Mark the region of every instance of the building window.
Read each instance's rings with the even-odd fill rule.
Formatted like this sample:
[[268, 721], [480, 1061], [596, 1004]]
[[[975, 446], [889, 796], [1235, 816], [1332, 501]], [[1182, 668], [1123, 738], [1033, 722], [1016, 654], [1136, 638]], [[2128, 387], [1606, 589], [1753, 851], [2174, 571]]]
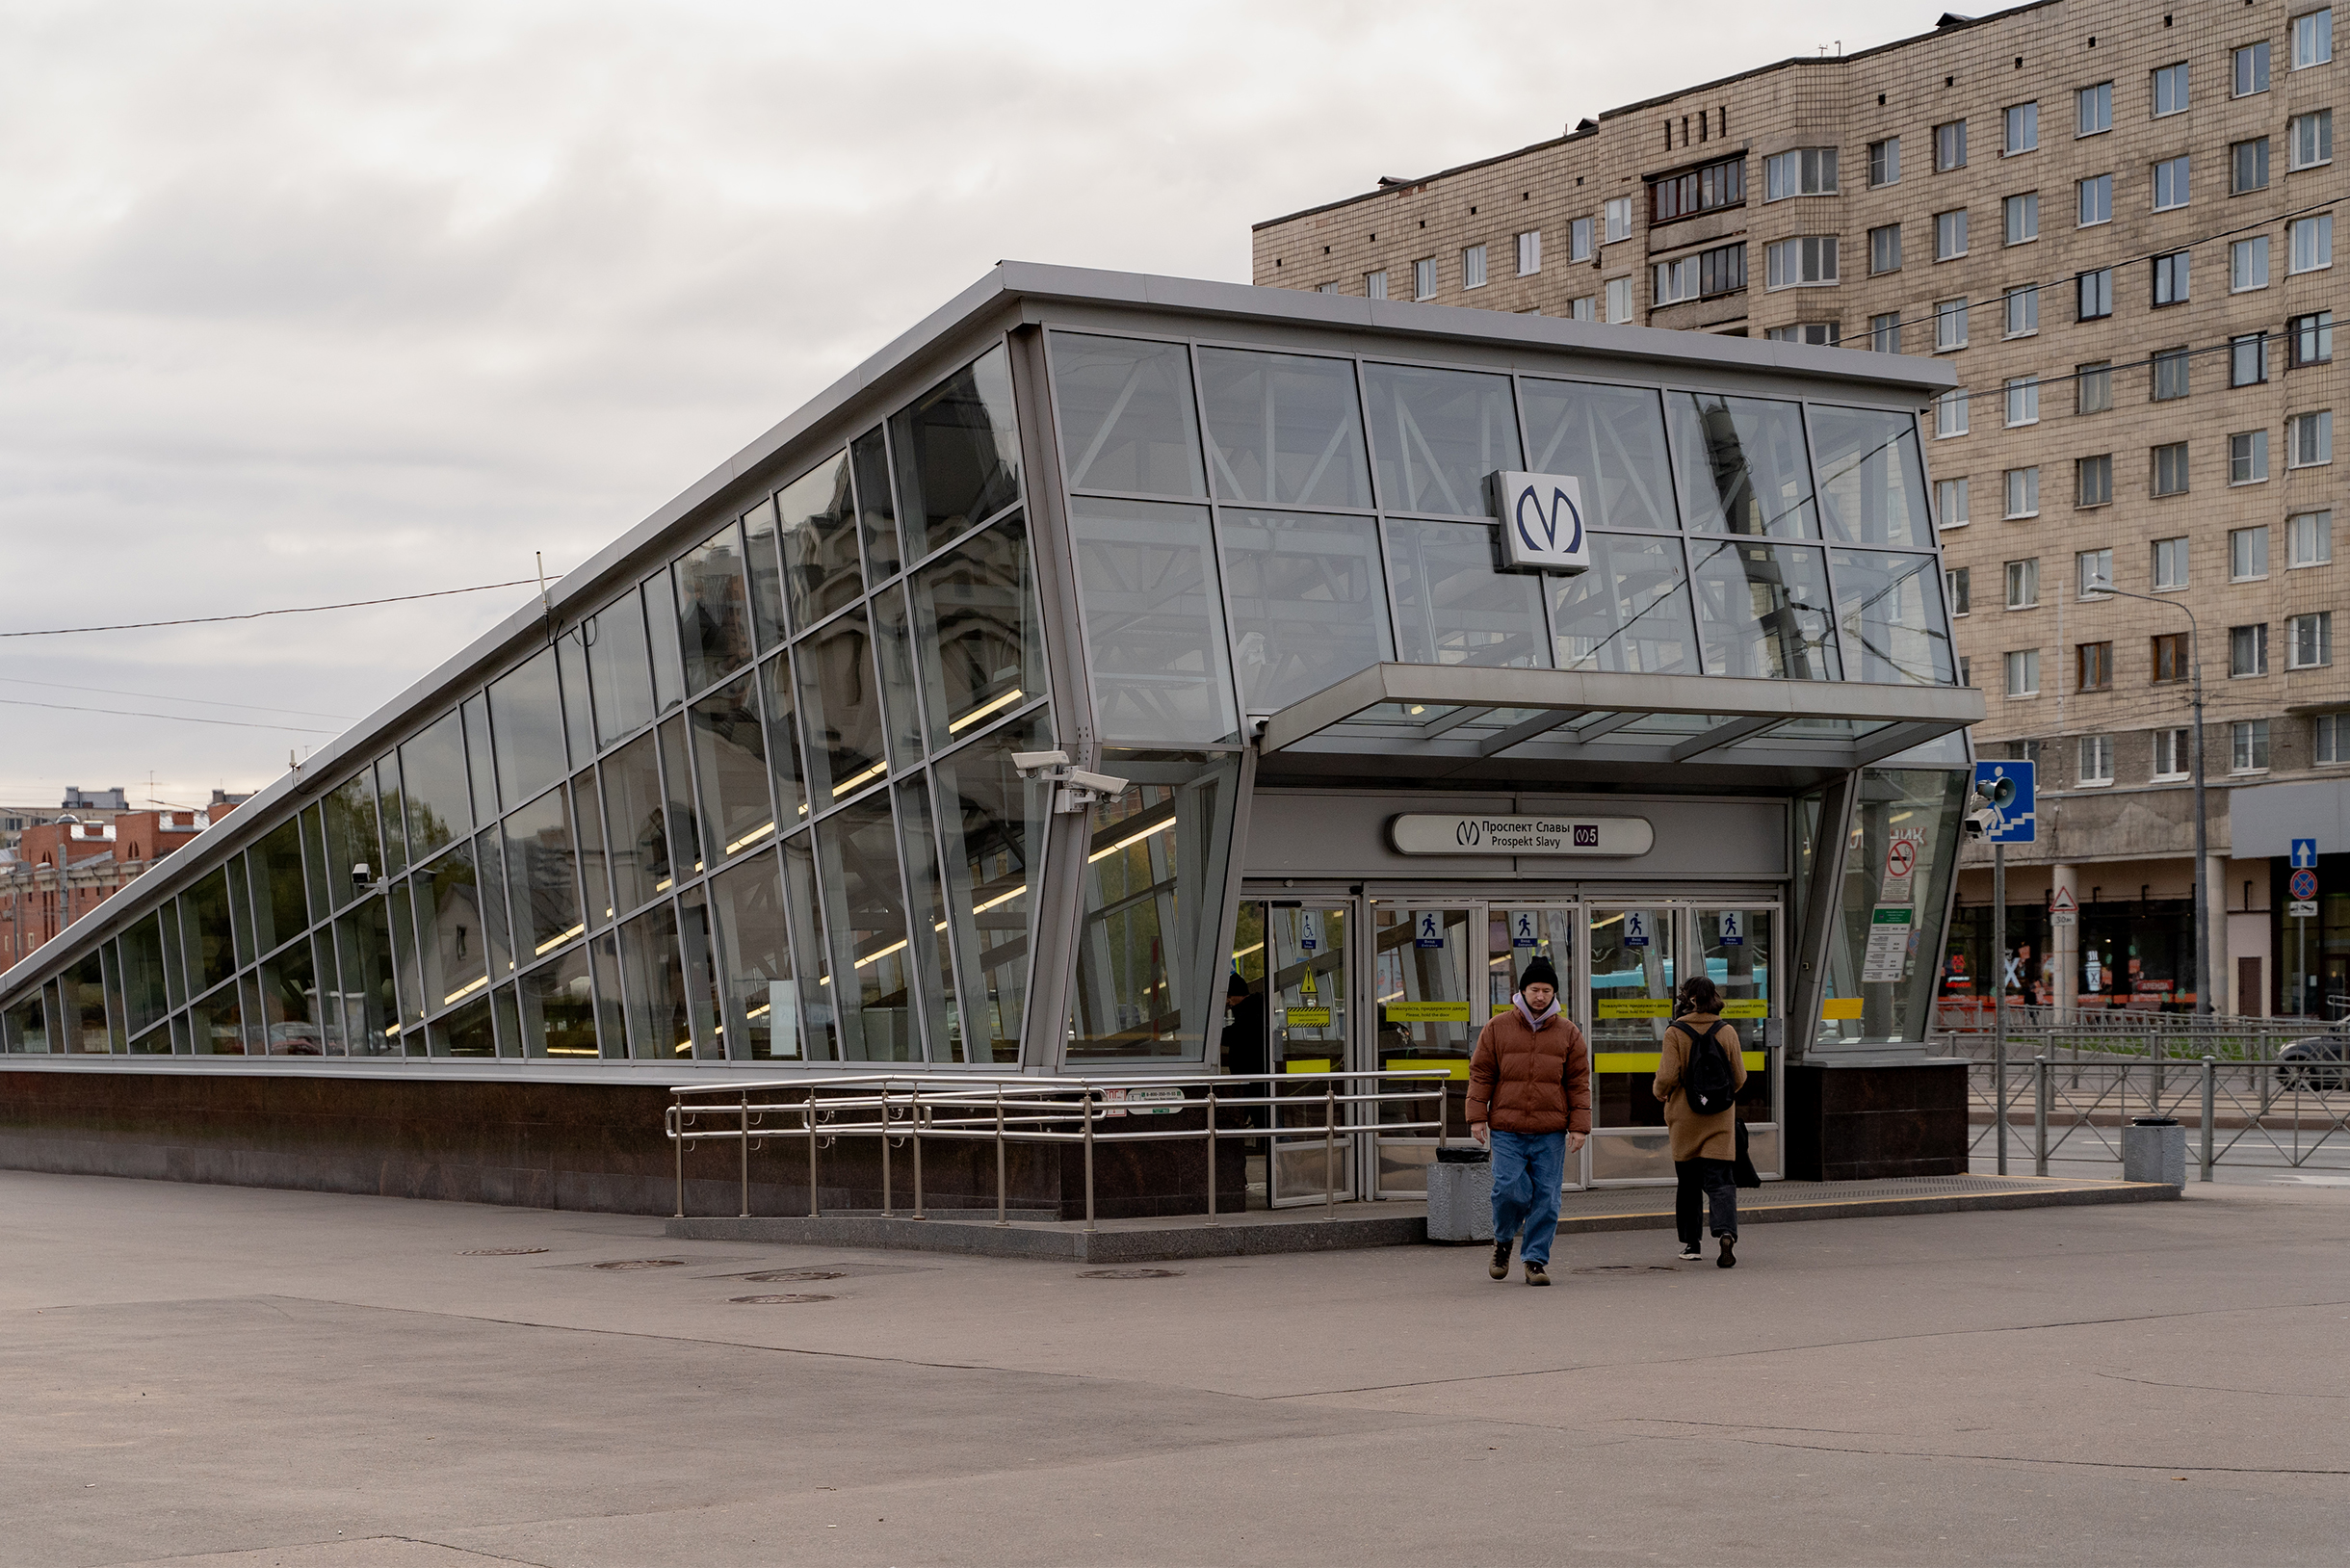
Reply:
[[1972, 688], [1971, 671], [1971, 657], [1961, 655], [1958, 660], [1958, 684], [1962, 687]]
[[2153, 302], [2156, 307], [2185, 302], [2189, 298], [2189, 252], [2178, 251], [2153, 258]]
[[2319, 410], [2287, 416], [2286, 427], [2288, 467], [2297, 468], [2325, 464], [2331, 462], [2331, 410]]
[[1965, 526], [1971, 521], [1969, 510], [1970, 500], [1968, 478], [1938, 480], [1936, 487], [1936, 514], [1939, 525], [1945, 529]]
[[2292, 118], [2288, 126], [2289, 167], [2297, 170], [2332, 162], [2331, 128], [2331, 110], [2320, 110]]
[[1937, 302], [1935, 306], [1935, 347], [1938, 352], [1961, 349], [1967, 347], [1969, 307], [1964, 298]]
[[1841, 341], [1840, 324], [1836, 322], [1815, 322], [1796, 324], [1768, 328], [1765, 334], [1766, 340], [1800, 343], [1816, 346], [1838, 346]]
[[2188, 729], [2181, 727], [2154, 731], [2153, 776], [2156, 779], [2174, 779], [2186, 777], [2190, 771], [2191, 758]]
[[2331, 611], [2291, 615], [2287, 620], [2288, 668], [2299, 669], [2326, 666], [2331, 664]]
[[2009, 290], [2003, 298], [2005, 336], [2012, 337], [2036, 333], [2039, 328], [2039, 286], [2035, 284]]
[[2083, 227], [2109, 222], [2112, 218], [2112, 174], [2105, 173], [2076, 181], [2076, 223]]
[[2189, 67], [2187, 63], [2181, 62], [2155, 69], [2152, 74], [2153, 115], [2157, 118], [2183, 112], [2189, 107]]
[[2230, 386], [2236, 387], [2258, 384], [2267, 380], [2265, 366], [2265, 333], [2236, 335], [2230, 340]]
[[1537, 230], [1520, 233], [1516, 237], [1517, 266], [1518, 275], [1531, 275], [1539, 273], [1541, 268], [1541, 233]]
[[1615, 243], [1631, 238], [1633, 226], [1633, 199], [1628, 196], [1607, 199], [1604, 206], [1605, 243]]
[[2154, 211], [2170, 210], [2187, 205], [2190, 197], [2189, 176], [2190, 159], [2185, 154], [2153, 165]]
[[2154, 351], [2152, 356], [2152, 401], [2173, 401], [2188, 396], [2189, 390], [2191, 356], [2187, 347]]
[[2038, 603], [2039, 560], [2032, 559], [2004, 562], [2005, 589], [2005, 608], [2010, 611], [2036, 608]]
[[1897, 353], [1902, 352], [1900, 335], [1901, 320], [1899, 311], [1871, 315], [1869, 347], [1876, 352]]
[[2089, 508], [2110, 505], [2112, 498], [2112, 462], [2110, 454], [2076, 458], [2076, 507]]
[[1583, 296], [1570, 301], [1567, 319], [1585, 322], [1594, 321], [1598, 318], [1597, 296]]
[[2007, 196], [2003, 202], [2003, 231], [2005, 244], [2012, 247], [2038, 239], [2038, 194], [2034, 192]]
[[2110, 317], [2113, 312], [2113, 269], [2106, 268], [2076, 274], [2076, 320], [2085, 321]]
[[1486, 246], [1479, 245], [1466, 248], [1461, 251], [1462, 287], [1466, 290], [1480, 288], [1486, 284]]
[[1869, 247], [1869, 265], [1872, 275], [1898, 271], [1902, 265], [1901, 252], [1901, 228], [1897, 222], [1870, 229], [1867, 235]]
[[2332, 765], [2350, 760], [2350, 715], [2340, 714], [2318, 715], [2312, 721], [2312, 745], [2313, 762], [2322, 765]]
[[2039, 400], [2040, 384], [2036, 378], [2009, 379], [2004, 384], [2005, 425], [2011, 427], [2037, 423], [2039, 419]]
[[2112, 684], [2113, 645], [2109, 640], [2076, 644], [2076, 690], [2086, 692], [2110, 690]]
[[2269, 280], [2269, 242], [2267, 236], [2261, 235], [2232, 242], [2230, 254], [2231, 264], [2231, 292], [2243, 292], [2266, 287]]
[[1437, 264], [1433, 257], [1416, 260], [1413, 264], [1414, 275], [1415, 301], [1426, 301], [1435, 298], [1437, 291]]
[[2233, 49], [2232, 53], [2232, 96], [2242, 97], [2267, 91], [2269, 88], [2269, 43], [2264, 39]]
[[2253, 624], [2229, 628], [2230, 672], [2232, 678], [2264, 676], [2267, 672], [2267, 624]]
[[2099, 596], [2112, 586], [2112, 552], [2110, 548], [2077, 552], [2076, 556], [2077, 590], [2079, 598], [2090, 599]]
[[2038, 145], [2038, 105], [2035, 101], [2007, 107], [2003, 113], [2003, 153], [2010, 156], [2036, 149]]
[[1605, 289], [1607, 322], [1620, 324], [1632, 322], [1633, 314], [1632, 278], [1623, 277], [1607, 280]]
[[1936, 125], [1933, 129], [1935, 152], [1935, 168], [1938, 172], [1953, 170], [1965, 167], [1967, 160], [1967, 122], [1962, 119]]
[[1341, 286], [1338, 282], [1332, 281], [1319, 284], [1316, 292], [1326, 295], [1336, 295], [1342, 292]]
[[2265, 771], [2269, 766], [2269, 719], [2233, 720], [2231, 725], [2231, 771], [2239, 773]]
[[2331, 264], [2333, 218], [2330, 213], [2291, 221], [2288, 225], [2289, 273], [2296, 274], [2328, 268]]
[[1839, 281], [1839, 243], [1836, 237], [1804, 237], [1769, 243], [1766, 248], [1766, 288], [1833, 285]]
[[2005, 696], [2018, 698], [2035, 697], [2039, 694], [2040, 656], [2038, 649], [2011, 650], [2002, 655]]
[[1938, 261], [1954, 259], [1966, 254], [1968, 249], [1968, 229], [1966, 209], [1935, 214], [1936, 256]]
[[2155, 446], [2152, 452], [2152, 487], [2154, 496], [2164, 497], [2186, 493], [2188, 489], [2188, 451], [2186, 442], [2176, 442]]
[[2290, 318], [2286, 325], [2286, 335], [2289, 348], [2289, 364], [2294, 368], [2330, 362], [2332, 358], [2332, 316], [2329, 310]]
[[2189, 540], [2185, 536], [2154, 540], [2152, 546], [2152, 585], [2156, 591], [2186, 588], [2189, 583]]
[[1797, 148], [1764, 158], [1766, 202], [1798, 196], [1832, 195], [1838, 192], [1838, 149], [1834, 147]]
[[2005, 470], [2003, 475], [2005, 504], [2004, 516], [2010, 520], [2038, 516], [2039, 509], [2039, 470], [2037, 466]]
[[2171, 633], [2154, 637], [2151, 640], [2153, 681], [2156, 684], [2177, 684], [2186, 682], [2189, 674], [2189, 636], [2184, 633]]
[[2112, 124], [2112, 83], [2108, 81], [2076, 90], [2076, 137], [2085, 137], [2110, 131]]
[[2296, 568], [2331, 563], [2331, 510], [2297, 514], [2287, 519], [2289, 565]]
[[2082, 736], [2078, 742], [2078, 766], [2076, 784], [2083, 786], [2111, 785], [2114, 780], [2114, 744], [2111, 735]]
[[2109, 410], [2112, 405], [2112, 386], [2110, 361], [2101, 361], [2076, 366], [2076, 414], [2086, 414]]
[[1935, 432], [1937, 438], [1964, 435], [1969, 431], [1969, 394], [1963, 389], [1957, 389], [1941, 394], [1935, 402]]
[[2269, 155], [2269, 140], [2264, 137], [2231, 144], [2231, 195], [2240, 195], [2265, 189], [2269, 182], [2268, 165]]
[[1971, 614], [1971, 568], [1959, 567], [1945, 570], [1945, 587], [1953, 616], [1963, 616]]
[[2297, 70], [2332, 61], [2331, 12], [2330, 7], [2296, 16], [2293, 20], [2293, 68]]
[[1745, 247], [1741, 244], [1717, 248], [1654, 266], [1654, 303], [1659, 306], [1679, 301], [1714, 297], [1745, 288]]
[[1728, 159], [1651, 183], [1653, 222], [1664, 222], [1743, 203], [1744, 158]]
[[1570, 242], [1569, 262], [1580, 263], [1591, 261], [1593, 253], [1593, 219], [1580, 218], [1572, 221], [1569, 228]]
[[[2268, 431], [2264, 430], [2232, 433], [2229, 437], [2230, 468], [2230, 484], [2236, 485], [2265, 482], [2268, 477]], [[2266, 533], [2264, 529], [2238, 532], [2257, 532], [2265, 540]], [[2263, 557], [2262, 576], [2266, 572]]]
[[1900, 138], [1894, 137], [1869, 144], [1867, 148], [1868, 164], [1868, 182], [1871, 188], [1889, 186], [1900, 180]]
[[1370, 299], [1383, 301], [1389, 298], [1389, 274], [1383, 270], [1367, 274], [1365, 279], [1367, 295]]

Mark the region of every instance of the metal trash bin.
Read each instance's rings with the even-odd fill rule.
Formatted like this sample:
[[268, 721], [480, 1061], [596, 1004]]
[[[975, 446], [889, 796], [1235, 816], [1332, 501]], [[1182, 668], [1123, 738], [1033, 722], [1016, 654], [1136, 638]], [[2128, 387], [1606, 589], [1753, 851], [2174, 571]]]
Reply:
[[1444, 1245], [1492, 1241], [1492, 1167], [1488, 1149], [1474, 1147], [1439, 1148], [1427, 1171], [1427, 1240]]
[[2183, 1188], [2185, 1181], [2185, 1130], [2174, 1117], [2138, 1117], [2122, 1131], [2123, 1179], [2128, 1182], [2170, 1185]]

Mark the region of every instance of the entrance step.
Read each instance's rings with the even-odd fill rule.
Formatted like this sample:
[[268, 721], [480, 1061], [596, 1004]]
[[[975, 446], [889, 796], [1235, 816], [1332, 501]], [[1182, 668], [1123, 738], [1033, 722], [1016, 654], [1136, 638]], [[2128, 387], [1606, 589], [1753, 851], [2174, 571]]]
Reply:
[[[1114, 1263], [1355, 1249], [1426, 1242], [1424, 1205], [1419, 1202], [1341, 1203], [1332, 1215], [1319, 1207], [1202, 1217], [1176, 1216], [1101, 1221], [1090, 1233], [1082, 1222], [1018, 1218], [1000, 1226], [988, 1215], [938, 1210], [926, 1219], [861, 1212], [809, 1216], [692, 1217], [667, 1221], [666, 1234], [673, 1239], [916, 1250], [1081, 1263]], [[1776, 1182], [1738, 1194], [1741, 1224], [2167, 1200], [2180, 1198], [2182, 1189], [2165, 1185], [2071, 1179], [1968, 1175], [1857, 1182]], [[1561, 1208], [1560, 1234], [1671, 1228], [1674, 1222], [1674, 1188], [1614, 1188], [1565, 1195]]]

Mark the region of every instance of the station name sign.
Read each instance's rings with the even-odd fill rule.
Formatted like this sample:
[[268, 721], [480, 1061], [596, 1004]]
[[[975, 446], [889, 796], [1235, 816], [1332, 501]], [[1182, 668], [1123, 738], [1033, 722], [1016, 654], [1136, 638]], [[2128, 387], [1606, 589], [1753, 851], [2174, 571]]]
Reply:
[[1531, 815], [1487, 816], [1401, 814], [1390, 821], [1390, 842], [1397, 852], [1408, 855], [1560, 855], [1601, 857], [1628, 857], [1647, 854], [1654, 845], [1653, 825], [1645, 819]]

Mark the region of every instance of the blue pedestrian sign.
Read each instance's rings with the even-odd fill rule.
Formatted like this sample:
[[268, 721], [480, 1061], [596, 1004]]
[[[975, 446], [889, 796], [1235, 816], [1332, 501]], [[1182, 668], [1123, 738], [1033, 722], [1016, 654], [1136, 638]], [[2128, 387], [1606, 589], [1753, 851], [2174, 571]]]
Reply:
[[2317, 842], [2314, 837], [2307, 838], [2295, 838], [2291, 840], [2290, 866], [2294, 869], [2315, 869], [2317, 864]]
[[1977, 761], [1974, 771], [1974, 792], [1990, 802], [1992, 818], [1986, 824], [1983, 839], [1989, 843], [2020, 844], [2036, 842], [2035, 763], [2024, 760]]

